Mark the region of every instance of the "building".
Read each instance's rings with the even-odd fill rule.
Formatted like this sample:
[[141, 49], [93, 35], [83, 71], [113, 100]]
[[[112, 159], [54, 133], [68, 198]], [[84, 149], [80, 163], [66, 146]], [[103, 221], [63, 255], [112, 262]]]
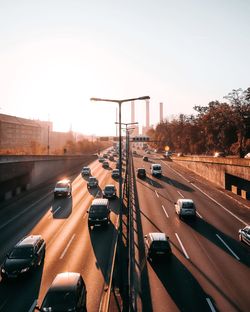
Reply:
[[40, 143], [41, 141], [41, 126], [36, 122], [32, 120], [3, 114], [0, 114], [0, 149], [10, 149], [27, 148], [31, 147], [31, 142], [35, 142]]
[[0, 114], [0, 151], [5, 152], [9, 151], [15, 153], [30, 153], [49, 154], [58, 151], [62, 152], [66, 145], [67, 141], [71, 141], [76, 142], [72, 131], [66, 132], [53, 132], [53, 123], [49, 121], [32, 120], [19, 117], [2, 114]]

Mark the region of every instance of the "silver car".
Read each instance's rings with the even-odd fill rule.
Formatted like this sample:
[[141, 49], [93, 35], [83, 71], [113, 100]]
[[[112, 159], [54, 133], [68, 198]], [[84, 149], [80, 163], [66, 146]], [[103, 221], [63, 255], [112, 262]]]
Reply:
[[244, 242], [250, 246], [250, 226], [246, 226], [245, 228], [239, 230], [239, 240], [243, 242]]

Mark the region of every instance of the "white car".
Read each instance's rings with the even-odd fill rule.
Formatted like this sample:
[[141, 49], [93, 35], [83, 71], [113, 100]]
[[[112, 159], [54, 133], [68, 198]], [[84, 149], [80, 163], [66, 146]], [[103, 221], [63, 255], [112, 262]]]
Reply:
[[71, 196], [72, 190], [72, 188], [70, 180], [66, 179], [57, 182], [55, 187], [54, 190], [54, 198], [60, 197], [65, 196], [63, 197]]
[[250, 159], [250, 153], [248, 153], [243, 157], [246, 159]]
[[185, 199], [181, 198], [180, 200], [179, 198], [175, 204], [175, 210], [180, 219], [183, 217], [195, 217], [196, 215], [196, 208], [194, 203], [192, 199]]
[[160, 164], [152, 164], [150, 168], [151, 172], [151, 175], [155, 176], [159, 176], [159, 178], [162, 174], [162, 168]]
[[250, 246], [250, 226], [246, 226], [245, 228], [239, 230], [239, 240], [244, 242]]

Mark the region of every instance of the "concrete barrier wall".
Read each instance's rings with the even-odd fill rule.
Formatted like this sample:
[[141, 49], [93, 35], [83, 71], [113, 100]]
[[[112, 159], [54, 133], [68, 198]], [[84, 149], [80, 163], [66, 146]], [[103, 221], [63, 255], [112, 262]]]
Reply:
[[[234, 185], [233, 191], [237, 193], [241, 193], [245, 196], [241, 196], [248, 198], [250, 193], [250, 159], [238, 159], [206, 157], [193, 157], [189, 156], [181, 157], [177, 157], [173, 156], [172, 160], [194, 172], [206, 179], [225, 189], [225, 188], [229, 189], [228, 184], [228, 177], [232, 176], [232, 180], [239, 181], [240, 189], [239, 189], [238, 185]], [[227, 177], [227, 184], [226, 181], [226, 175]], [[232, 190], [231, 187], [230, 185], [230, 190]], [[240, 191], [243, 190], [243, 192]]]
[[0, 156], [0, 200], [8, 199], [24, 190], [28, 188], [33, 188], [45, 182], [54, 177], [60, 179], [69, 174], [73, 170], [79, 168], [79, 173], [82, 166], [86, 165], [98, 157], [94, 155], [83, 155], [79, 156]]

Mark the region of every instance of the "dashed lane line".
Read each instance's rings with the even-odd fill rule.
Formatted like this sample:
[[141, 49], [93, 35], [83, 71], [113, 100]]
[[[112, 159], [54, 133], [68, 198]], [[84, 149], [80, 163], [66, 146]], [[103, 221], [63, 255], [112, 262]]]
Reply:
[[181, 192], [177, 191], [178, 194], [183, 198], [184, 198], [184, 196]]
[[197, 210], [196, 213], [202, 220], [203, 218], [199, 212]]
[[[191, 185], [197, 189], [206, 196], [227, 212], [230, 214], [239, 221], [246, 226], [249, 224], [247, 223], [240, 218], [225, 207], [209, 195], [206, 193], [193, 183], [191, 182], [187, 179], [181, 174], [174, 169], [169, 166], [168, 166], [170, 169], [180, 176], [186, 181], [191, 184]], [[166, 163], [165, 165], [167, 166]]]
[[186, 258], [189, 259], [190, 259], [181, 241], [177, 233], [175, 233], [175, 234], [180, 245]]
[[67, 245], [60, 257], [60, 259], [64, 259], [63, 258], [71, 244], [76, 235], [77, 234], [73, 234], [73, 235]]
[[169, 216], [166, 210], [165, 209], [165, 208], [162, 204], [162, 208], [167, 218], [169, 218]]
[[212, 312], [216, 312], [216, 311], [210, 299], [211, 298], [206, 298], [206, 300]]
[[155, 193], [158, 198], [159, 198], [159, 195], [157, 191], [155, 189]]
[[241, 260], [240, 259], [234, 252], [226, 243], [217, 233], [216, 235], [219, 239], [227, 248], [233, 255], [237, 260]]

